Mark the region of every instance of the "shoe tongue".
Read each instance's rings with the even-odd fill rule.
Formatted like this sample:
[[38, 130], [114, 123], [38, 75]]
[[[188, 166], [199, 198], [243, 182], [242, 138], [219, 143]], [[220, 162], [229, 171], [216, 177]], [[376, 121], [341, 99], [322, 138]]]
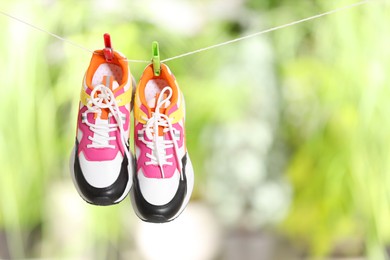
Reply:
[[[155, 111], [157, 105], [157, 102], [160, 96], [160, 93], [157, 93], [153, 99], [148, 100], [148, 105], [152, 112], [156, 112]], [[161, 114], [165, 114], [166, 110], [166, 108], [170, 105], [170, 101], [166, 101], [168, 102], [164, 102], [160, 108], [160, 110], [159, 108]], [[165, 129], [161, 126], [159, 126], [159, 130], [158, 133], [159, 137], [163, 137], [163, 129]], [[168, 94], [163, 94], [163, 98], [160, 100], [162, 100], [166, 99], [167, 95]]]
[[[152, 112], [155, 112], [155, 109], [157, 105], [157, 102], [160, 96], [160, 93], [157, 93], [154, 98], [150, 99], [147, 103], [149, 108], [150, 108]], [[165, 113], [166, 108], [170, 105], [170, 101], [168, 99], [168, 101], [163, 103], [161, 107], [160, 105], [160, 113]], [[162, 100], [166, 99], [167, 95], [168, 94], [164, 94]]]
[[[101, 84], [112, 90], [112, 91], [119, 87], [119, 85], [118, 83], [113, 76], [103, 76]], [[105, 120], [107, 121], [109, 112], [109, 109], [107, 108], [103, 109], [101, 114], [100, 119]], [[95, 117], [97, 116], [96, 114]]]
[[103, 76], [101, 85], [102, 84], [108, 88], [112, 90], [114, 90], [119, 87], [119, 84], [118, 83], [113, 76]]

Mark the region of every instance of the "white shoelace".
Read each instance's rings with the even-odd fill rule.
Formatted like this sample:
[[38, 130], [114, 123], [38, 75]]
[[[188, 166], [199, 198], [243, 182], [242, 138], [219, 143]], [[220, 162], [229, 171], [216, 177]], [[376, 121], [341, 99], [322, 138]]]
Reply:
[[[104, 85], [98, 85], [94, 87], [91, 93], [91, 97], [88, 102], [87, 109], [83, 114], [84, 122], [90, 129], [94, 134], [94, 136], [88, 136], [88, 139], [92, 141], [92, 144], [88, 144], [86, 148], [110, 148], [115, 149], [115, 145], [108, 144], [111, 140], [115, 140], [117, 138], [114, 136], [110, 137], [108, 133], [115, 131], [119, 128], [121, 142], [126, 155], [128, 159], [129, 164], [131, 163], [130, 154], [127, 148], [128, 144], [128, 138], [125, 134], [123, 127], [124, 122], [123, 121], [119, 107], [114, 95], [110, 88], [109, 88]], [[116, 119], [116, 123], [98, 124], [89, 122], [87, 116], [91, 113], [96, 114], [100, 117], [103, 109], [109, 109], [110, 113], [108, 118], [109, 120], [110, 114]], [[96, 95], [97, 91], [99, 93]]]
[[[145, 156], [151, 160], [144, 163], [147, 165], [157, 165], [160, 167], [162, 178], [165, 178], [164, 170], [163, 169], [163, 165], [167, 165], [172, 166], [172, 162], [167, 161], [174, 156], [167, 154], [167, 149], [174, 148], [174, 152], [176, 156], [177, 162], [179, 163], [181, 179], [183, 179], [182, 166], [181, 160], [178, 156], [178, 152], [179, 150], [177, 141], [175, 140], [174, 129], [172, 125], [171, 120], [167, 115], [160, 113], [160, 108], [167, 104], [172, 96], [172, 90], [170, 86], [166, 86], [161, 92], [157, 100], [155, 110], [150, 118], [142, 118], [147, 121], [143, 128], [145, 132], [147, 138], [153, 141], [147, 141], [142, 138], [142, 142], [153, 151], [150, 155], [148, 152]], [[163, 135], [169, 132], [173, 140], [164, 140], [164, 136], [159, 136], [159, 127], [163, 127]], [[167, 92], [168, 94], [165, 99], [163, 95]]]

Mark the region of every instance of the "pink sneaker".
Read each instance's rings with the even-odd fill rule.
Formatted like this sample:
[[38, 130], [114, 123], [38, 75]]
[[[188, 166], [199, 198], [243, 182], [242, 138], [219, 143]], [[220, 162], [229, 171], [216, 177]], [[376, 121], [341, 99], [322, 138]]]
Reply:
[[187, 153], [184, 125], [185, 117], [185, 107], [184, 98], [174, 78], [166, 64], [161, 64], [161, 76], [154, 76], [152, 65], [147, 66], [136, 90], [134, 110], [135, 126], [135, 145], [137, 168], [137, 172], [134, 176], [131, 198], [135, 212], [143, 221], [161, 223], [173, 220], [184, 210], [190, 199], [194, 182], [193, 167]]
[[132, 183], [133, 158], [129, 150], [129, 138], [132, 91], [132, 79], [126, 58], [117, 52], [113, 51], [113, 61], [107, 64], [102, 51], [98, 50], [93, 55], [89, 67], [86, 72], [81, 93], [77, 126], [77, 133], [75, 145], [71, 157], [70, 168], [73, 181], [79, 193], [84, 200], [92, 204], [101, 205], [109, 205], [117, 203], [124, 199], [130, 190]]

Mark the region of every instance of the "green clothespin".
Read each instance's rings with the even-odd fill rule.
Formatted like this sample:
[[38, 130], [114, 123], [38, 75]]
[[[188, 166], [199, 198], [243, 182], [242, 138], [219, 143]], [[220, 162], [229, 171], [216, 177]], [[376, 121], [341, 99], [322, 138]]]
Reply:
[[160, 62], [159, 45], [157, 41], [154, 41], [152, 44], [152, 61], [154, 73], [155, 76], [160, 76], [161, 69]]

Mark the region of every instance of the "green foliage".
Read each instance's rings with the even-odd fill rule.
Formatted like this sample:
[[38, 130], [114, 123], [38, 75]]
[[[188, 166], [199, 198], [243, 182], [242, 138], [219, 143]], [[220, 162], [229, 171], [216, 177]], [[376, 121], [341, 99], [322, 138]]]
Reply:
[[[389, 170], [388, 156], [390, 151], [388, 133], [390, 126], [386, 116], [390, 108], [387, 101], [390, 93], [386, 85], [388, 78], [385, 71], [389, 66], [389, 52], [382, 47], [390, 38], [384, 31], [384, 24], [389, 22], [383, 5], [379, 4], [328, 17], [311, 23], [310, 34], [302, 35], [296, 41], [300, 51], [280, 57], [282, 80], [285, 105], [284, 114], [285, 127], [283, 131], [292, 148], [292, 156], [288, 170], [288, 174], [295, 190], [295, 195], [290, 214], [284, 225], [291, 235], [304, 241], [311, 246], [314, 255], [322, 255], [330, 252], [342, 241], [359, 238], [365, 241], [368, 255], [371, 259], [385, 259], [385, 245], [389, 242], [389, 225], [387, 220], [390, 216], [388, 180]], [[287, 52], [283, 46], [287, 41], [276, 41], [276, 48]], [[289, 32], [280, 32], [275, 38], [292, 37]], [[323, 9], [328, 10], [335, 7], [324, 2]], [[349, 254], [348, 249], [341, 249], [339, 254]], [[360, 254], [358, 243], [354, 254]]]

